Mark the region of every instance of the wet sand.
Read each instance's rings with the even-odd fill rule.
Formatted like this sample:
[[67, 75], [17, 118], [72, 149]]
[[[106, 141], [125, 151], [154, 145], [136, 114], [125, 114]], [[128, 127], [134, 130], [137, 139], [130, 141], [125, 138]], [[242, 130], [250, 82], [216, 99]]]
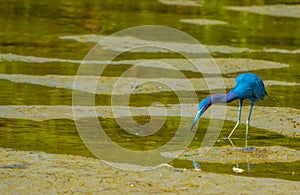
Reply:
[[[175, 51], [160, 48], [163, 47], [167, 48], [170, 46], [178, 52], [182, 52], [196, 54], [208, 54], [208, 52], [215, 53], [228, 54], [239, 53], [262, 52], [274, 53], [295, 54], [300, 53], [300, 49], [293, 50], [289, 50], [280, 48], [268, 48], [254, 49], [248, 48], [236, 47], [225, 45], [202, 45], [190, 43], [167, 42], [163, 41], [159, 41], [155, 40], [150, 42], [136, 37], [131, 36], [121, 37], [112, 36], [110, 37], [101, 35], [91, 34], [84, 35], [76, 35], [62, 36], [58, 39], [67, 40], [71, 40], [76, 41], [81, 43], [85, 43], [89, 42], [101, 44], [101, 47], [106, 50], [121, 51], [131, 52], [133, 53], [137, 52], [152, 53], [160, 53], [158, 52], [167, 53], [171, 53]], [[148, 45], [157, 46], [151, 48], [147, 47], [138, 47], [144, 45]], [[128, 47], [136, 47], [136, 49], [128, 50]], [[104, 39], [106, 40], [100, 43], [98, 42]]]
[[299, 18], [300, 16], [300, 5], [292, 5], [276, 4], [278, 5], [274, 5], [256, 6], [227, 6], [226, 8], [230, 10], [239, 11], [244, 11], [253, 13], [258, 14], [273, 16], [278, 17], [290, 17]]
[[300, 187], [299, 182], [289, 181], [277, 179], [263, 178], [254, 178], [230, 175], [180, 169], [175, 169], [169, 166], [164, 166], [145, 172], [139, 172], [127, 171], [113, 168], [96, 159], [69, 155], [53, 154], [49, 154], [38, 152], [17, 151], [10, 149], [0, 148], [0, 194], [30, 194], [34, 193], [43, 194], [100, 194], [127, 194], [131, 193], [142, 194], [243, 194], [257, 194], [258, 190], [262, 194], [298, 194]]
[[[213, 148], [207, 147], [201, 148], [201, 152], [199, 149], [191, 149], [184, 151], [166, 152], [161, 155], [171, 158], [177, 158], [185, 160], [190, 160], [190, 161], [194, 160], [203, 162], [222, 163], [249, 163], [253, 164], [262, 163], [290, 162], [300, 161], [300, 151], [292, 149], [279, 146], [257, 147], [251, 147], [245, 148], [226, 146], [221, 147], [211, 147]], [[205, 155], [199, 155], [203, 153]]]
[[[89, 117], [96, 117], [113, 118], [135, 116], [145, 116], [149, 115], [149, 107], [106, 106], [98, 106], [94, 107], [82, 106], [75, 106], [73, 109], [72, 106], [65, 106], [61, 105], [55, 106], [48, 106], [37, 105], [33, 106], [0, 106], [0, 118], [16, 118], [37, 121], [41, 121], [55, 119], [74, 119], [74, 112], [77, 119]], [[289, 137], [300, 138], [300, 112], [298, 109], [282, 107], [263, 107], [255, 106], [253, 112], [255, 113], [252, 117], [250, 126], [261, 128], [281, 134]], [[173, 105], [171, 104], [166, 107], [159, 105], [151, 107], [151, 116], [165, 116], [167, 112], [167, 116], [189, 117], [194, 118], [197, 110], [197, 104], [184, 104], [182, 106], [178, 104]], [[202, 116], [205, 118], [216, 118], [218, 119], [236, 121], [237, 107], [229, 106], [215, 105]], [[241, 119], [241, 123], [245, 124], [248, 115], [244, 114]], [[243, 113], [249, 113], [249, 106], [245, 106], [243, 109]], [[130, 114], [128, 115], [127, 109], [130, 109]], [[226, 109], [226, 113], [222, 112]]]
[[204, 19], [180, 19], [180, 22], [189, 24], [193, 24], [201, 26], [206, 25], [224, 25], [228, 24], [227, 22], [218, 20]]
[[197, 6], [201, 7], [202, 5], [202, 0], [159, 0], [159, 2], [165, 5], [180, 6]]
[[[0, 74], [0, 79], [2, 79], [17, 83], [26, 83], [52, 87], [69, 89], [74, 90], [74, 89], [95, 94], [119, 95], [132, 94], [146, 94], [158, 92], [183, 91], [193, 92], [198, 91], [224, 89], [223, 90], [235, 87], [235, 78], [210, 77], [206, 78], [193, 78], [189, 79], [181, 75], [180, 78], [150, 78], [124, 77], [91, 76], [79, 76], [57, 75], [47, 75], [43, 76], [35, 75], [9, 74]], [[264, 82], [266, 86], [299, 86], [300, 84], [295, 82], [289, 82], [270, 80], [265, 80]]]
[[[177, 70], [186, 71], [190, 71], [199, 73], [198, 67], [201, 73], [218, 74], [222, 73], [222, 74], [239, 72], [252, 71], [263, 69], [283, 68], [287, 68], [291, 65], [288, 64], [275, 62], [271, 61], [250, 59], [251, 58], [220, 58], [208, 59], [194, 58], [190, 59], [166, 58], [164, 59], [148, 59], [126, 60], [114, 61], [110, 62], [104, 61], [85, 61], [84, 63], [90, 63], [100, 65], [129, 65], [141, 67], [147, 67], [165, 69]], [[0, 61], [34, 63], [40, 64], [45, 63], [50, 63], [54, 62], [63, 63], [70, 63], [79, 64], [83, 63], [81, 60], [75, 60], [52, 58], [41, 57], [31, 56], [25, 56], [14, 54], [0, 54]]]

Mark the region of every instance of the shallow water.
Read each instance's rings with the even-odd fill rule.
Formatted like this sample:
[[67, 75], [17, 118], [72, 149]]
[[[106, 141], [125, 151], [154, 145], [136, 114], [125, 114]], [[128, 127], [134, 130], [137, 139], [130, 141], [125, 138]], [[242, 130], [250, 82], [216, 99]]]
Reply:
[[[266, 80], [300, 83], [300, 75], [299, 53], [292, 51], [300, 51], [300, 19], [289, 17], [278, 17], [226, 9], [226, 6], [249, 6], [249, 1], [202, 1], [202, 6], [165, 5], [159, 2], [142, 0], [110, 1], [87, 1], [79, 0], [72, 2], [53, 1], [49, 2], [31, 1], [12, 1], [0, 0], [0, 54], [6, 54], [10, 53], [25, 56], [32, 56], [53, 59], [82, 60], [95, 43], [61, 39], [65, 36], [94, 34], [109, 35], [122, 29], [139, 25], [164, 25], [179, 29], [193, 36], [203, 44], [211, 48], [212, 56], [216, 58], [247, 58], [259, 60], [265, 60], [287, 64], [289, 67], [274, 69], [259, 69], [252, 71]], [[20, 119], [0, 118], [0, 147], [9, 147], [24, 150], [39, 150], [52, 153], [62, 153], [89, 156], [94, 156], [85, 146], [79, 136], [73, 120], [61, 119], [57, 120], [35, 121]], [[72, 105], [72, 90], [68, 89], [27, 83], [18, 83], [0, 79], [0, 105]], [[160, 131], [147, 138], [131, 135], [118, 126], [113, 119], [98, 118], [106, 132], [117, 143], [121, 146], [132, 150], [149, 150], [164, 144], [173, 136], [181, 118], [177, 117], [167, 117], [167, 121]], [[41, 63], [37, 60], [29, 62], [14, 60], [0, 59], [0, 74], [49, 75], [75, 75], [80, 64], [70, 61], [56, 61]], [[299, 86], [266, 86], [269, 96], [263, 101], [256, 103], [260, 106], [300, 108], [299, 97]], [[300, 177], [299, 162], [291, 163], [268, 163], [251, 165], [251, 172], [248, 176], [261, 177], [272, 177], [299, 181]], [[272, 146], [278, 145], [299, 150], [299, 139], [288, 137], [261, 129], [250, 127], [250, 137], [249, 144], [255, 146]], [[130, 99], [130, 106], [149, 106], [154, 102], [160, 102], [165, 105], [180, 103], [175, 93], [166, 91], [158, 93], [133, 94]], [[126, 53], [119, 56], [117, 60], [177, 58], [182, 56], [170, 53]], [[202, 170], [223, 173], [235, 174], [231, 171], [233, 164], [200, 163]], [[118, 77], [133, 66], [120, 64], [106, 68], [103, 76]], [[194, 148], [199, 147], [208, 123], [208, 119], [201, 119], [196, 135], [189, 147]], [[199, 25], [181, 22], [182, 19], [207, 19], [224, 21], [228, 23], [220, 25]], [[173, 78], [176, 72], [158, 68], [145, 68], [151, 77], [164, 74], [166, 78]], [[112, 95], [98, 94], [95, 99], [96, 105], [110, 105]], [[225, 137], [234, 126], [234, 122], [226, 121], [219, 137]], [[293, 4], [300, 3], [296, 1], [261, 1], [250, 5], [258, 5], [280, 3]], [[186, 161], [174, 160], [173, 165], [178, 167], [192, 168], [192, 162]], [[188, 78], [203, 78], [202, 74], [185, 70], [181, 72]], [[134, 118], [139, 123], [144, 124], [151, 120], [146, 115]], [[196, 91], [199, 100], [209, 95], [210, 91]], [[226, 78], [234, 78], [241, 71], [236, 71], [222, 74]], [[240, 138], [244, 136], [244, 124], [234, 135]], [[244, 139], [237, 139], [234, 143], [241, 148], [244, 144]], [[216, 142], [216, 146], [230, 145], [225, 141]], [[243, 50], [226, 50], [226, 46], [233, 48], [247, 48]], [[219, 46], [225, 51], [213, 50], [214, 46]], [[194, 103], [187, 96], [184, 103]], [[188, 133], [191, 124], [185, 124]], [[230, 106], [237, 106], [237, 102], [233, 102]], [[240, 164], [245, 170], [246, 164]], [[208, 77], [215, 77], [211, 73]]]

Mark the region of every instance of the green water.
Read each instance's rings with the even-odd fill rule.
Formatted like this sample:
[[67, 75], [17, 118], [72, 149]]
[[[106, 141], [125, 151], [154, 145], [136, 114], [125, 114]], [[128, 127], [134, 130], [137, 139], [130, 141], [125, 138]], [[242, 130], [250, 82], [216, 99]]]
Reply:
[[[259, 50], [265, 48], [271, 48], [295, 50], [300, 48], [300, 22], [299, 18], [265, 16], [246, 12], [230, 11], [223, 7], [227, 5], [249, 5], [250, 1], [203, 1], [203, 7], [166, 6], [155, 1], [138, 0], [110, 1], [83, 1], [85, 0], [43, 2], [30, 0], [12, 1], [0, 0], [0, 54], [11, 53], [26, 56], [31, 56], [77, 60], [82, 60], [94, 44], [59, 39], [60, 36], [87, 34], [96, 34], [109, 35], [120, 30], [139, 25], [164, 25], [181, 30], [191, 35], [205, 45], [225, 45]], [[38, 122], [29, 120], [0, 118], [0, 147], [9, 147], [22, 150], [30, 150], [80, 155], [93, 157], [93, 154], [85, 147], [78, 134], [74, 121], [62, 119]], [[72, 105], [72, 90], [24, 83], [16, 83], [5, 80], [0, 80], [0, 105]], [[127, 133], [119, 127], [113, 119], [98, 118], [106, 131], [120, 146], [134, 150], [148, 150], [163, 145], [173, 136], [180, 121], [180, 117], [168, 117], [166, 122], [160, 131], [147, 138], [140, 138]], [[212, 57], [245, 58], [267, 60], [289, 64], [290, 68], [276, 69], [269, 69], [253, 71], [264, 79], [300, 83], [300, 67], [299, 54], [272, 53], [262, 52], [244, 52], [229, 54], [212, 53]], [[17, 61], [0, 61], [0, 74], [57, 75], [76, 75], [79, 64], [54, 62], [48, 63], [29, 63]], [[265, 101], [257, 102], [258, 106], [300, 108], [299, 86], [267, 86], [267, 90], [270, 96]], [[246, 175], [257, 177], [269, 177], [293, 180], [300, 180], [299, 162], [292, 163], [270, 163], [251, 165], [251, 173]], [[282, 135], [251, 127], [249, 144], [256, 146], [267, 146], [278, 145], [299, 150], [299, 139], [284, 137]], [[155, 102], [160, 102], [164, 104], [179, 104], [178, 100], [173, 92], [163, 92], [150, 94], [136, 94], [131, 96], [130, 106], [148, 106]], [[199, 26], [179, 22], [184, 18], [204, 18], [228, 21], [229, 25]], [[119, 60], [133, 59], [179, 57], [174, 54], [153, 53], [155, 54], [140, 53], [134, 54], [128, 53], [120, 56]], [[232, 174], [232, 164], [200, 163], [202, 170]], [[193, 148], [199, 147], [208, 123], [208, 119], [202, 119], [196, 135], [189, 147]], [[120, 65], [107, 68], [103, 75], [117, 77], [132, 66], [126, 65]], [[111, 95], [97, 95], [95, 99], [97, 105], [111, 105]], [[147, 70], [151, 76], [155, 77], [158, 72], [169, 77], [175, 77], [171, 71], [153, 68]], [[295, 4], [300, 2], [294, 1], [277, 0], [279, 1], [254, 1], [252, 5], [258, 5], [280, 3]], [[234, 126], [233, 122], [226, 121], [219, 138], [226, 136]], [[192, 163], [187, 161], [174, 160], [173, 164], [178, 167], [191, 168]], [[183, 70], [183, 74], [190, 78], [200, 78], [201, 74]], [[149, 117], [135, 117], [136, 121], [142, 124], [149, 122]], [[210, 91], [202, 91], [197, 93], [199, 99], [206, 97]], [[244, 130], [236, 131], [235, 137], [244, 137]], [[236, 146], [243, 146], [245, 140], [236, 140]], [[226, 77], [236, 77], [236, 73], [222, 75]], [[230, 144], [224, 141], [216, 144], [217, 146]], [[188, 130], [191, 124], [185, 124]], [[229, 105], [237, 106], [236, 102]], [[241, 165], [245, 169], [246, 165]], [[241, 129], [245, 128], [242, 124]]]

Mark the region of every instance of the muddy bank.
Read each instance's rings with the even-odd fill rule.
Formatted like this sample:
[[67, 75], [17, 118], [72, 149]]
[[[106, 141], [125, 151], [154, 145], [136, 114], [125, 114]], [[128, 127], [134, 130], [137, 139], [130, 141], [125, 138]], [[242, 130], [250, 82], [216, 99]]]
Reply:
[[226, 163], [245, 163], [245, 162], [254, 164], [255, 163], [278, 162], [292, 162], [300, 160], [300, 151], [292, 149], [279, 146], [261, 147], [253, 147], [243, 148], [235, 147], [226, 146], [222, 147], [201, 148], [202, 152], [206, 153], [203, 155], [199, 155], [200, 153], [199, 149], [192, 149], [184, 151], [166, 152], [161, 155], [172, 158], [177, 158], [185, 160], [191, 160], [189, 161], [195, 160], [201, 162]]
[[262, 178], [253, 178], [204, 172], [199, 172], [163, 166], [146, 172], [135, 172], [122, 170], [113, 168], [96, 159], [82, 157], [69, 155], [62, 155], [48, 154], [40, 152], [34, 152], [16, 151], [9, 149], [0, 148], [0, 193], [5, 194], [31, 194], [33, 193], [46, 194], [56, 193], [61, 194], [72, 194], [76, 193], [83, 194], [89, 193], [114, 194], [142, 193], [147, 194], [163, 194], [163, 193], [176, 194], [180, 193], [189, 194], [257, 194], [258, 189], [261, 194], [297, 194], [300, 190], [299, 182], [287, 181], [286, 180]]
[[196, 6], [201, 7], [202, 5], [202, 0], [159, 0], [159, 2], [166, 5], [181, 6]]
[[[76, 118], [94, 117], [115, 118], [133, 116], [146, 116], [150, 114], [152, 116], [162, 116], [160, 117], [168, 116], [189, 117], [194, 118], [197, 110], [197, 104], [181, 104], [183, 105], [176, 104], [174, 105], [170, 104], [165, 107], [158, 105], [152, 105], [152, 107], [138, 107], [116, 106], [99, 106], [93, 107], [77, 106], [73, 108], [70, 106], [43, 106], [39, 105], [33, 106], [0, 106], [0, 118], [17, 118], [37, 121], [41, 121], [53, 119], [74, 119], [73, 110], [76, 114]], [[250, 126], [266, 129], [283, 135], [296, 138], [300, 138], [300, 113], [299, 109], [279, 107], [263, 107], [255, 106], [251, 120]], [[236, 121], [238, 107], [226, 106], [226, 108], [221, 105], [214, 105], [212, 113], [210, 108], [203, 115], [204, 118], [215, 118]], [[241, 118], [241, 123], [244, 124], [247, 119], [247, 114], [243, 114]], [[245, 106], [243, 109], [243, 113], [249, 113], [249, 106]], [[226, 109], [226, 113], [222, 112]], [[129, 108], [130, 112], [127, 112]]]
[[204, 19], [180, 19], [180, 22], [189, 24], [193, 24], [201, 26], [206, 25], [225, 25], [229, 23], [226, 22], [218, 20]]
[[291, 17], [300, 18], [300, 5], [292, 5], [276, 4], [278, 5], [274, 5], [256, 6], [227, 6], [226, 8], [230, 10], [239, 11], [244, 11], [258, 14], [274, 16], [279, 17]]
[[251, 71], [263, 69], [280, 68], [285, 68], [289, 67], [289, 64], [275, 62], [263, 60], [258, 60], [246, 58], [221, 58], [207, 59], [203, 58], [181, 59], [149, 59], [127, 60], [114, 61], [110, 62], [104, 61], [88, 61], [84, 62], [80, 60], [75, 60], [52, 58], [29, 56], [25, 56], [13, 54], [0, 54], [0, 61], [34, 63], [49, 63], [53, 62], [66, 63], [76, 63], [74, 64], [88, 63], [100, 65], [129, 65], [142, 67], [146, 67], [166, 69], [176, 70], [197, 72], [214, 74], [223, 73], [221, 74], [229, 73]]
[[[181, 78], [150, 78], [120, 77], [94, 76], [78, 76], [56, 75], [47, 75], [43, 76], [33, 75], [9, 74], [0, 74], [0, 79], [5, 79], [17, 83], [26, 83], [59, 88], [64, 88], [74, 90], [78, 90], [95, 94], [119, 95], [132, 94], [149, 94], [157, 92], [184, 91], [191, 92], [209, 90], [224, 89], [224, 94], [226, 89], [233, 88], [235, 85], [235, 79], [231, 78], [214, 77], [204, 78], [193, 78], [189, 79], [181, 75]], [[299, 83], [268, 80], [264, 81], [266, 86], [299, 86]]]
[[[97, 35], [95, 34], [89, 34], [85, 35], [78, 35], [62, 36], [58, 38], [65, 40], [71, 40], [80, 42], [84, 43], [91, 42], [100, 44], [103, 49], [108, 50], [118, 51], [125, 52], [129, 52], [160, 53], [158, 52], [165, 53], [174, 53], [174, 51], [195, 54], [208, 54], [208, 52], [217, 53], [223, 53], [228, 54], [233, 53], [252, 52], [256, 51], [248, 48], [240, 48], [224, 45], [217, 46], [215, 45], [204, 45], [192, 43], [187, 43], [169, 42], [156, 40], [150, 41], [144, 40], [136, 37], [130, 36], [122, 37]], [[162, 48], [173, 48], [173, 51], [166, 49]], [[128, 50], [128, 47], [135, 48], [135, 49]], [[151, 45], [151, 48], [147, 47], [147, 45]], [[146, 47], [140, 47], [144, 45]]]
[[[100, 44], [103, 49], [108, 50], [128, 52], [136, 53], [134, 52], [155, 53], [173, 53], [173, 51], [161, 48], [173, 48], [175, 51], [180, 52], [195, 54], [208, 54], [208, 52], [215, 53], [228, 54], [250, 52], [263, 52], [292, 54], [296, 54], [300, 53], [300, 49], [292, 50], [281, 49], [275, 48], [268, 48], [256, 49], [236, 47], [231, 46], [227, 45], [204, 45], [188, 43], [169, 42], [156, 40], [152, 41], [148, 41], [135, 37], [130, 36], [122, 37], [111, 36], [111, 37], [101, 35], [92, 34], [88, 34], [84, 35], [76, 35], [62, 36], [58, 38], [65, 40], [70, 40], [77, 41], [82, 43], [91, 42]], [[150, 48], [148, 47], [139, 47], [144, 45], [148, 45], [154, 46]], [[128, 47], [136, 48], [134, 49], [128, 50]], [[106, 40], [100, 43], [98, 42], [104, 39]]]

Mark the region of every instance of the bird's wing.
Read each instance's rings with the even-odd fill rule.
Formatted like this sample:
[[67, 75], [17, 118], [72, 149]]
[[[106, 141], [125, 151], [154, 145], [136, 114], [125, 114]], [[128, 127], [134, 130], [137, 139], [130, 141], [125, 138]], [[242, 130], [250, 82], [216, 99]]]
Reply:
[[263, 81], [259, 78], [257, 79], [255, 79], [255, 83], [254, 86], [255, 84], [253, 91], [253, 93], [258, 100], [264, 99], [264, 98], [267, 93], [265, 89], [265, 87]]
[[255, 100], [259, 100], [263, 99], [266, 94], [266, 91], [264, 85], [262, 81], [259, 77], [254, 74], [250, 73], [240, 74], [236, 79], [236, 86], [234, 90], [236, 94], [237, 93], [238, 93], [240, 98], [245, 98]]

